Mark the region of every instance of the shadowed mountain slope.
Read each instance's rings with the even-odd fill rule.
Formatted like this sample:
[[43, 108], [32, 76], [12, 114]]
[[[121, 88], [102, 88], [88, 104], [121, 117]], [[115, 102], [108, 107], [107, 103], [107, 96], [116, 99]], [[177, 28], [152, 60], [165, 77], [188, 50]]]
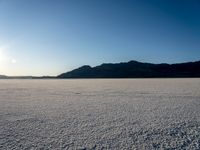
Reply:
[[159, 64], [145, 63], [134, 61], [129, 61], [131, 62], [123, 63], [125, 62], [121, 63], [111, 64], [113, 63], [103, 64], [99, 66], [93, 67], [91, 67], [86, 65], [79, 68], [66, 73], [60, 75], [56, 77], [60, 78], [144, 78], [165, 77], [200, 77], [200, 61], [183, 63], [175, 64]]

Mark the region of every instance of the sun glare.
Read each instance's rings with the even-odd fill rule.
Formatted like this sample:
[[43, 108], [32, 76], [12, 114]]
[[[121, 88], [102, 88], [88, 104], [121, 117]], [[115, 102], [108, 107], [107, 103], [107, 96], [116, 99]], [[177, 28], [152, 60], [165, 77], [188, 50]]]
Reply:
[[0, 61], [3, 61], [3, 53], [0, 49]]
[[6, 61], [6, 57], [4, 52], [2, 51], [0, 51], [0, 62], [5, 62]]
[[6, 61], [7, 57], [6, 56], [7, 47], [2, 46], [1, 48], [0, 46], [0, 62], [2, 62]]

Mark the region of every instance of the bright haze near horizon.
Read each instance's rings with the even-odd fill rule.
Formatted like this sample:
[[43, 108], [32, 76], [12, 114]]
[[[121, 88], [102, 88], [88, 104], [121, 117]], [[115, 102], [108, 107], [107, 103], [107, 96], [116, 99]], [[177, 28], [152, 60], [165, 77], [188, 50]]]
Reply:
[[127, 61], [134, 60], [145, 62], [160, 63], [175, 63], [180, 62], [195, 61], [200, 59], [200, 1], [196, 0], [108, 0], [0, 0], [0, 74], [13, 76], [18, 75], [32, 75], [36, 76], [47, 75], [57, 75], [83, 65], [89, 65], [94, 66], [102, 63]]

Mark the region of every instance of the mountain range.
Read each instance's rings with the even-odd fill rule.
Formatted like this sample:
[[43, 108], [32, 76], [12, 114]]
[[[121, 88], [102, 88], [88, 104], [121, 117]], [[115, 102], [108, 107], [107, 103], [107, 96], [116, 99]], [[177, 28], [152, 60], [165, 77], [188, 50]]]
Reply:
[[39, 77], [31, 76], [10, 76], [0, 75], [0, 79], [53, 79], [74, 78], [174, 78], [195, 77], [200, 77], [200, 61], [182, 63], [170, 64], [164, 63], [160, 64], [146, 63], [135, 61], [128, 61], [130, 62], [112, 63], [105, 63], [98, 66], [92, 67], [88, 65], [85, 65], [81, 67], [65, 73], [63, 73], [57, 76], [43, 76]]
[[183, 63], [172, 64], [168, 64], [164, 63], [162, 64], [144, 63], [136, 61], [128, 61], [130, 62], [114, 63], [107, 63], [94, 67], [93, 67], [86, 65], [68, 72], [58, 75], [57, 78], [158, 78], [187, 77], [200, 77], [200, 61]]

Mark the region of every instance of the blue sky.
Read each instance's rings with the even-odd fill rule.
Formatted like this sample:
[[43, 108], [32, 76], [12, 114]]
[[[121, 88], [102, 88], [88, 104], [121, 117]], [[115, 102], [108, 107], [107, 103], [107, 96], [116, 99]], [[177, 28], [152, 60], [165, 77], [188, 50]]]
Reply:
[[173, 63], [200, 60], [200, 1], [196, 0], [0, 0], [0, 74], [13, 75], [56, 75], [86, 64], [93, 66], [106, 62], [117, 62], [133, 60], [156, 63]]

